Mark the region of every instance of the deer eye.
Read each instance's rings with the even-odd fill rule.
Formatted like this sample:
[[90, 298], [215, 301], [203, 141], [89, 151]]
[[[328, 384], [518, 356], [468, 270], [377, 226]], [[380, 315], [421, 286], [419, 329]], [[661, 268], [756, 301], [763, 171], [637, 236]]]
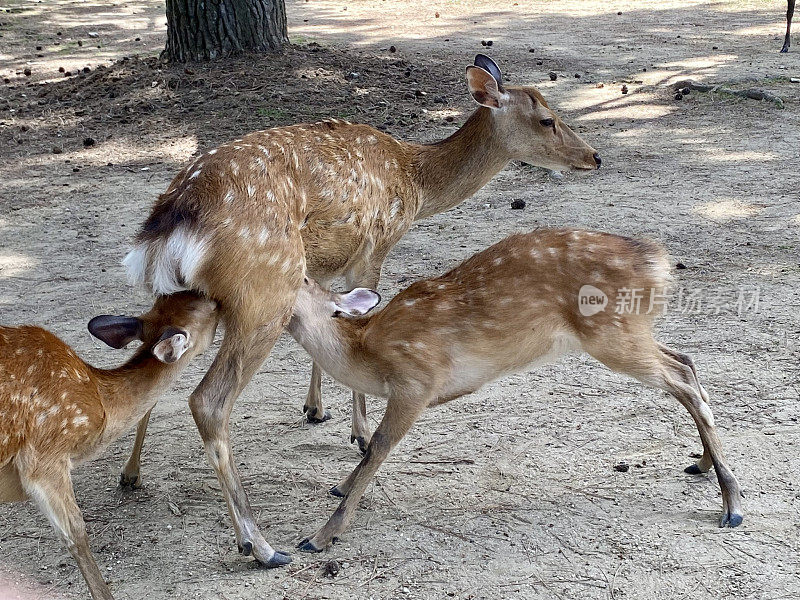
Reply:
[[550, 118], [546, 118], [548, 119], [544, 119], [540, 120], [540, 124], [545, 127], [554, 127], [555, 124], [554, 119]]

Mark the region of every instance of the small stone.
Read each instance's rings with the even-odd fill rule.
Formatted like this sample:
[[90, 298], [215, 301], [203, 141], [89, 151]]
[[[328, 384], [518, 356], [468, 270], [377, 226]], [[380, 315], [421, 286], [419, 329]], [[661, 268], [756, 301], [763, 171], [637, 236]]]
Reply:
[[679, 92], [674, 96], [675, 100], [679, 101], [683, 99], [683, 95]]
[[487, 44], [486, 40], [481, 40], [481, 45], [483, 46], [487, 46]]
[[543, 61], [542, 60], [538, 60], [537, 59], [536, 64], [539, 66], [543, 65]]
[[582, 76], [578, 73], [575, 73], [574, 77], [576, 78], [580, 78]]
[[486, 45], [490, 47], [493, 45], [493, 41], [491, 40], [487, 40]]
[[596, 88], [604, 88], [604, 84], [603, 82], [599, 82], [596, 84]]
[[440, 13], [438, 12], [435, 13], [435, 18], [439, 18], [440, 17]]
[[623, 84], [621, 88], [621, 92], [623, 95], [628, 93], [628, 89], [627, 85]]
[[31, 69], [29, 68], [25, 68], [23, 72], [24, 72], [24, 75], [30, 77], [32, 73]]
[[525, 208], [526, 207], [526, 203], [524, 200], [520, 199], [516, 199], [511, 202], [511, 209], [516, 210], [520, 210]]
[[626, 462], [622, 462], [615, 465], [614, 465], [613, 469], [618, 472], [628, 472], [630, 467], [629, 464], [625, 463]]
[[96, 142], [93, 138], [89, 137], [85, 137], [83, 141], [83, 146], [86, 148], [94, 146]]
[[680, 262], [679, 261], [676, 265], [676, 269], [682, 270], [687, 268], [687, 267], [684, 263]]
[[52, 153], [55, 154], [59, 154], [63, 153], [63, 149], [59, 146], [53, 146], [52, 149]]
[[691, 91], [691, 89], [687, 87], [680, 89], [679, 91], [685, 96], [689, 95]]
[[800, 78], [795, 77], [791, 77], [793, 78], [790, 78], [790, 82], [793, 83], [800, 83]]
[[712, 50], [718, 50], [718, 46], [712, 46]]
[[551, 81], [556, 81], [558, 76], [556, 72], [552, 71], [548, 73], [548, 74]]
[[622, 15], [622, 11], [618, 11], [617, 13], [618, 17], [620, 15]]
[[535, 49], [533, 48], [529, 48], [529, 53], [534, 53], [535, 51]]
[[335, 578], [339, 573], [341, 568], [339, 563], [335, 560], [330, 560], [323, 565], [323, 573], [325, 577]]
[[83, 68], [83, 72], [85, 73], [89, 73], [91, 71], [90, 67], [87, 66]]
[[89, 32], [88, 35], [91, 38], [98, 38], [99, 36], [100, 35], [96, 32]]
[[79, 47], [82, 47], [83, 46], [83, 42], [80, 40], [79, 39], [77, 43]]
[[136, 37], [135, 40], [137, 42], [141, 41], [141, 38], [140, 37]]
[[416, 97], [423, 97], [427, 95], [427, 93], [421, 90], [417, 89], [414, 93]]
[[351, 80], [358, 79], [361, 75], [357, 72], [350, 72], [345, 75], [345, 79], [347, 80]]
[[439, 104], [446, 104], [448, 99], [444, 96], [436, 96], [433, 98], [433, 102]]
[[395, 53], [397, 49], [396, 48], [394, 45], [392, 45], [389, 47], [389, 51], [392, 53]]
[[63, 67], [59, 67], [58, 71], [61, 73], [64, 73], [65, 72], [65, 68]]
[[64, 74], [67, 78], [68, 77], [72, 75], [72, 72], [70, 71], [66, 71], [65, 70]]

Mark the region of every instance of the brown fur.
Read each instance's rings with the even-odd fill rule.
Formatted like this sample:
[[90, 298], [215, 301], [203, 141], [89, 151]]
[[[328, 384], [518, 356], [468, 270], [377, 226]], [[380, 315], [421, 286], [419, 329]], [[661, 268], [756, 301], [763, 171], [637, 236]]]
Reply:
[[[87, 364], [66, 344], [49, 332], [37, 327], [0, 327], [0, 439], [0, 501], [7, 502], [31, 498], [47, 516], [78, 563], [94, 598], [111, 599], [111, 595], [90, 552], [82, 517], [75, 500], [70, 478], [71, 467], [95, 456], [141, 418], [154, 404], [158, 392], [169, 384], [197, 353], [201, 352], [213, 339], [217, 316], [214, 304], [190, 292], [158, 299], [151, 311], [140, 317], [142, 346], [127, 363], [117, 369], [101, 370]], [[192, 346], [176, 363], [164, 364], [151, 354], [151, 349], [165, 333], [172, 334], [177, 328], [191, 336]]]
[[[583, 350], [613, 369], [670, 392], [686, 407], [695, 421], [704, 446], [704, 455], [692, 469], [695, 473], [715, 467], [723, 491], [723, 525], [737, 526], [741, 521], [740, 488], [724, 458], [704, 389], [700, 385], [691, 358], [656, 342], [651, 335], [654, 317], [660, 313], [670, 279], [666, 252], [656, 243], [585, 230], [559, 229], [514, 235], [475, 255], [443, 276], [417, 282], [402, 291], [382, 310], [373, 315], [352, 320], [335, 317], [337, 311], [346, 310], [354, 294], [334, 294], [308, 281], [299, 293], [289, 331], [330, 375], [358, 391], [388, 397], [387, 410], [358, 468], [332, 492], [346, 497], [326, 525], [302, 545], [303, 550], [319, 551], [344, 531], [368, 482], [387, 455], [425, 409], [473, 392], [498, 377], [552, 360], [569, 351]], [[589, 284], [604, 292], [610, 301], [604, 310], [588, 316], [580, 311], [579, 290]], [[644, 298], [638, 311], [616, 310], [619, 290], [638, 289]]]

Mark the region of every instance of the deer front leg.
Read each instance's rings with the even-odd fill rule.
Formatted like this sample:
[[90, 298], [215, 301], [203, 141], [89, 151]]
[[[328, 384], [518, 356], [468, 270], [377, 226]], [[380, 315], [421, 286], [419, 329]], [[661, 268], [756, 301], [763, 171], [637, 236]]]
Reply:
[[[366, 411], [366, 396], [360, 392], [352, 391], [352, 418], [350, 443], [357, 442], [361, 453], [365, 454], [370, 441], [371, 437]], [[348, 288], [365, 287], [372, 289], [377, 289], [379, 283], [384, 257], [374, 258], [372, 262], [363, 263], [352, 269], [346, 275], [346, 283]]]
[[337, 491], [344, 496], [342, 501], [327, 523], [311, 537], [302, 541], [297, 547], [303, 552], [319, 552], [332, 543], [347, 527], [351, 522], [358, 504], [368, 484], [391, 451], [404, 436], [428, 404], [428, 399], [412, 399], [390, 398], [384, 416], [370, 441], [365, 454], [358, 466], [347, 479], [331, 491], [335, 496]]
[[226, 323], [226, 333], [219, 351], [208, 372], [190, 398], [190, 407], [204, 444], [209, 461], [214, 469], [220, 482], [234, 528], [240, 552], [246, 556], [253, 555], [263, 566], [276, 567], [291, 562], [290, 554], [274, 550], [259, 531], [231, 451], [229, 431], [229, 418], [236, 398], [269, 353], [289, 316], [288, 311], [282, 321], [277, 320], [253, 333], [243, 334], [234, 324]]
[[47, 473], [20, 473], [20, 479], [27, 494], [47, 517], [59, 537], [72, 555], [85, 579], [93, 600], [114, 600], [112, 595], [91, 552], [83, 518], [75, 498], [69, 471], [69, 463], [65, 460], [55, 464], [47, 464]]
[[317, 363], [313, 361], [312, 366], [311, 379], [303, 411], [309, 423], [317, 424], [331, 419], [331, 415], [330, 411], [324, 408], [321, 396], [321, 370]]
[[141, 454], [146, 433], [151, 415], [152, 409], [143, 416], [138, 425], [134, 445], [130, 456], [120, 475], [120, 487], [128, 489], [133, 489], [141, 487], [140, 462]]

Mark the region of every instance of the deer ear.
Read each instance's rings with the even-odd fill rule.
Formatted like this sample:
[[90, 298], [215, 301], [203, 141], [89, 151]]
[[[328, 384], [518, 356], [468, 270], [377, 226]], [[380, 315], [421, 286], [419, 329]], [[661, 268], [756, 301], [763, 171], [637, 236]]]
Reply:
[[134, 340], [141, 340], [142, 332], [142, 324], [139, 318], [123, 316], [102, 315], [92, 318], [88, 324], [88, 329], [91, 334], [111, 347], [117, 349], [121, 349]]
[[469, 90], [473, 98], [477, 103], [490, 108], [497, 109], [501, 107], [505, 98], [505, 93], [501, 90], [497, 81], [490, 73], [481, 67], [473, 66], [468, 66], [466, 70], [467, 81]]
[[180, 329], [169, 327], [162, 335], [152, 348], [152, 354], [160, 361], [168, 364], [176, 362], [189, 348], [189, 334], [185, 331]]
[[502, 74], [497, 64], [492, 59], [487, 56], [479, 53], [475, 58], [474, 65], [483, 69], [490, 73], [497, 83], [498, 89], [502, 92], [504, 91], [502, 83]]
[[365, 314], [374, 308], [381, 300], [381, 296], [376, 292], [370, 289], [364, 288], [356, 288], [348, 293], [336, 295], [334, 302], [337, 309], [342, 312], [351, 316], [360, 316]]

